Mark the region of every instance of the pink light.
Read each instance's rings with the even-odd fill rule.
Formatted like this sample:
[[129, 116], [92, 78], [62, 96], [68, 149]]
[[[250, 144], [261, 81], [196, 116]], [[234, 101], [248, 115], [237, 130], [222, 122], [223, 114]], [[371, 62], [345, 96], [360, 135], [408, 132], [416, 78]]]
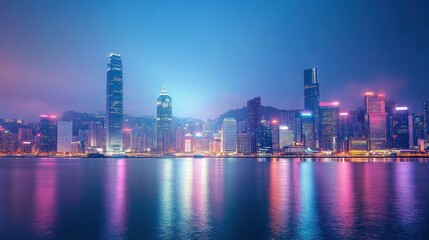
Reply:
[[49, 116], [47, 115], [40, 115], [41, 118], [47, 118]]
[[126, 132], [131, 132], [133, 130], [129, 128], [124, 128], [123, 131]]
[[365, 92], [365, 94], [363, 95], [368, 96], [373, 96], [374, 94], [374, 92]]
[[321, 102], [320, 101], [319, 106], [324, 107], [332, 107], [339, 106], [339, 102]]
[[54, 119], [58, 118], [57, 117], [56, 115], [50, 115], [49, 118]]
[[272, 120], [272, 124], [277, 124], [279, 122], [276, 120]]
[[348, 112], [342, 112], [341, 111], [340, 116], [348, 116]]

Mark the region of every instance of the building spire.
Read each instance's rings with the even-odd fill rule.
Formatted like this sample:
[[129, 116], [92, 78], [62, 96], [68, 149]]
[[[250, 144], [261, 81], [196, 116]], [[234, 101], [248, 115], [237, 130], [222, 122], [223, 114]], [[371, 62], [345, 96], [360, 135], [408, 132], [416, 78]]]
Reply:
[[166, 86], [164, 82], [163, 87], [163, 89], [161, 93], [161, 95], [169, 95], [168, 91], [166, 90]]

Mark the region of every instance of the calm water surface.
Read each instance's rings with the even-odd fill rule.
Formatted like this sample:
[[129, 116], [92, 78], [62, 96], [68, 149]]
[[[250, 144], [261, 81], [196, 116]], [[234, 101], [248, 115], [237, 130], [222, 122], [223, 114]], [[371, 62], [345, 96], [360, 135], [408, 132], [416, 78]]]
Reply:
[[164, 238], [197, 239], [211, 238], [220, 239], [280, 239], [284, 238], [305, 239], [369, 239], [373, 238], [394, 239], [429, 239], [429, 162], [398, 162], [394, 159], [383, 159], [387, 162], [328, 162], [294, 159], [256, 159], [0, 159], [0, 239], [143, 239]]

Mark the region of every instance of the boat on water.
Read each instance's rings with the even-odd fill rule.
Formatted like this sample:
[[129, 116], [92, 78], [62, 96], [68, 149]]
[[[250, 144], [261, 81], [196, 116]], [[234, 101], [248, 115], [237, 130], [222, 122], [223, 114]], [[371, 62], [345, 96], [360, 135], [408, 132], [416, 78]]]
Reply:
[[194, 154], [194, 156], [192, 157], [197, 158], [204, 158], [205, 157], [204, 154]]

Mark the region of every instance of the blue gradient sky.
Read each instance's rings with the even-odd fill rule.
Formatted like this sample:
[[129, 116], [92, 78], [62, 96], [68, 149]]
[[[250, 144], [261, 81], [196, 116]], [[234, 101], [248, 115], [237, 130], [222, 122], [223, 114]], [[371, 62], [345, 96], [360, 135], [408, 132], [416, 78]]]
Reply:
[[243, 107], [251, 97], [261, 95], [263, 104], [286, 109], [303, 108], [303, 70], [313, 66], [318, 67], [322, 101], [339, 100], [345, 109], [352, 109], [363, 104], [362, 92], [369, 90], [381, 91], [399, 103], [410, 106], [412, 111], [420, 112], [423, 100], [429, 100], [429, 80], [427, 66], [429, 62], [429, 7], [425, 1], [191, 1], [147, 1], [141, 2], [113, 1], [0, 1], [0, 117], [16, 117], [37, 120], [39, 113], [59, 113], [70, 110], [94, 112], [105, 107], [106, 66], [108, 54], [114, 51], [122, 54], [124, 65], [124, 112], [135, 115], [153, 115], [156, 110], [156, 100], [165, 82], [173, 98], [173, 111], [175, 116], [204, 118], [216, 116], [229, 109]]

